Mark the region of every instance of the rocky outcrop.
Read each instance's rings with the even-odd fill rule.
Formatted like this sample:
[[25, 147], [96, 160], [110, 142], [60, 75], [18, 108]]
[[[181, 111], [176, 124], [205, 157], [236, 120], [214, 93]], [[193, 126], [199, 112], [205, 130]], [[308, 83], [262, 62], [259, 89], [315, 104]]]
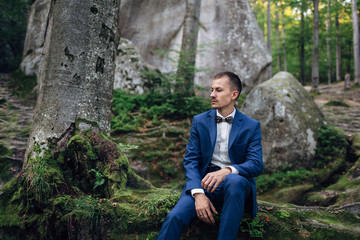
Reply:
[[136, 46], [130, 41], [121, 37], [117, 51], [116, 64], [114, 84], [114, 89], [121, 89], [128, 92], [142, 94], [147, 90], [142, 75], [142, 71], [148, 71], [152, 68], [142, 60], [138, 50]]
[[[239, 0], [230, 1], [209, 0], [202, 1], [200, 17], [200, 27], [198, 36], [198, 52], [196, 60], [196, 67], [206, 69], [196, 75], [195, 83], [206, 89], [211, 85], [211, 79], [215, 73], [226, 70], [233, 71], [239, 74], [245, 86], [243, 91], [247, 92], [259, 83], [266, 79], [265, 74], [266, 68], [272, 61], [271, 56], [266, 47], [265, 41], [250, 7], [249, 1]], [[169, 57], [173, 58], [177, 56], [171, 49], [179, 50], [181, 45], [183, 22], [185, 14], [185, 1], [170, 0], [163, 4], [159, 4], [154, 0], [123, 0], [121, 4], [120, 22], [122, 37], [129, 39], [139, 48], [140, 54], [145, 61], [165, 72], [173, 70], [177, 67], [165, 56], [160, 54], [153, 54], [157, 50], [167, 50]], [[208, 95], [207, 90], [201, 95]]]
[[24, 47], [23, 55], [23, 59], [20, 65], [21, 70], [27, 75], [37, 75], [39, 66], [41, 59], [43, 46], [45, 38], [45, 32], [47, 23], [47, 19], [50, 7], [51, 0], [36, 0], [30, 8], [27, 23], [27, 29]]
[[265, 171], [272, 172], [285, 167], [289, 167], [293, 169], [300, 168], [308, 168], [314, 166], [313, 158], [316, 148], [317, 140], [317, 133], [320, 126], [325, 123], [324, 117], [313, 99], [297, 80], [289, 73], [285, 72], [280, 72], [271, 79], [259, 85], [251, 91], [247, 97], [243, 106], [242, 111], [249, 116], [260, 121], [263, 138], [262, 143], [264, 156], [263, 158]]
[[[196, 67], [204, 70], [196, 74], [195, 83], [206, 89], [211, 85], [211, 79], [215, 73], [226, 70], [233, 71], [239, 74], [244, 84], [244, 92], [248, 92], [256, 85], [266, 80], [266, 69], [272, 61], [271, 56], [266, 47], [265, 41], [250, 7], [249, 1], [237, 0], [223, 2], [219, 0], [202, 1], [200, 17], [200, 27], [198, 35], [198, 53], [196, 59]], [[156, 0], [121, 0], [120, 25], [122, 37], [128, 39], [139, 49], [140, 55], [144, 62], [153, 66], [164, 72], [175, 71], [177, 64], [168, 59], [176, 59], [177, 55], [176, 50], [180, 50], [185, 12], [185, 1], [170, 0], [160, 5]], [[27, 32], [21, 69], [27, 75], [37, 74], [38, 68], [40, 62], [50, 0], [37, 0], [31, 7], [29, 14]], [[141, 93], [139, 73], [139, 67], [136, 63], [117, 66], [117, 78], [115, 87], [123, 87], [127, 90]], [[200, 95], [208, 95], [208, 91], [204, 91]], [[156, 53], [159, 49], [166, 54]], [[132, 84], [129, 79], [133, 80]]]

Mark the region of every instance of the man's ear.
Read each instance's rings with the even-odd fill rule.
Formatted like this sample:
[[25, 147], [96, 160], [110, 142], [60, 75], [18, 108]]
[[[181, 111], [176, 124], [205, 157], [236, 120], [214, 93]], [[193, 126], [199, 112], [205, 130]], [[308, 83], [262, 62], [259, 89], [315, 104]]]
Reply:
[[236, 100], [237, 96], [238, 98], [239, 92], [236, 90], [235, 89], [232, 93], [232, 99], [235, 100]]

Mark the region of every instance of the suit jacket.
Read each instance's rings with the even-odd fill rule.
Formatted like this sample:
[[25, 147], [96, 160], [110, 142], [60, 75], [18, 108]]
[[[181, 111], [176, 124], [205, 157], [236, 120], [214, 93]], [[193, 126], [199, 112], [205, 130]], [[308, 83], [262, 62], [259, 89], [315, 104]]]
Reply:
[[[251, 198], [246, 202], [252, 204], [252, 209], [248, 209], [254, 218], [257, 212], [256, 187], [254, 177], [258, 176], [263, 169], [262, 153], [260, 123], [257, 121], [243, 114], [236, 109], [236, 111], [229, 138], [228, 149], [229, 157], [233, 166], [239, 171], [239, 175], [247, 178], [251, 182], [252, 190]], [[206, 112], [195, 116], [192, 122], [189, 141], [186, 147], [186, 151], [183, 162], [185, 170], [186, 179], [185, 192], [195, 188], [201, 188], [201, 179], [206, 175], [206, 170], [210, 163], [213, 155], [217, 133], [217, 127], [215, 122], [216, 110], [212, 109]]]

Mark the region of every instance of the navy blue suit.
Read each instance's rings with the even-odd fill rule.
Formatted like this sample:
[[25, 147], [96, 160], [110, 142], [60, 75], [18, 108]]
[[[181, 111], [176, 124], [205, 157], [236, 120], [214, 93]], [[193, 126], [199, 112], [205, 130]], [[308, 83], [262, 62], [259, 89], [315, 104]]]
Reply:
[[[257, 121], [243, 114], [236, 109], [234, 120], [230, 133], [228, 147], [228, 153], [232, 164], [239, 172], [239, 174], [229, 174], [212, 195], [206, 191], [204, 192], [214, 204], [216, 206], [222, 206], [220, 226], [218, 239], [235, 239], [245, 209], [254, 217], [257, 212], [256, 189], [254, 177], [258, 176], [263, 169], [261, 138], [260, 123]], [[217, 133], [217, 127], [215, 122], [216, 110], [212, 109], [207, 112], [198, 115], [194, 117], [191, 128], [189, 141], [186, 147], [186, 151], [183, 162], [185, 170], [186, 179], [186, 184], [179, 201], [174, 208], [165, 219], [161, 230], [158, 239], [179, 239], [181, 234], [187, 227], [190, 222], [196, 218], [196, 213], [194, 204], [194, 200], [190, 193], [191, 189], [197, 188], [201, 188], [201, 181], [209, 171], [209, 167], [213, 155]]]

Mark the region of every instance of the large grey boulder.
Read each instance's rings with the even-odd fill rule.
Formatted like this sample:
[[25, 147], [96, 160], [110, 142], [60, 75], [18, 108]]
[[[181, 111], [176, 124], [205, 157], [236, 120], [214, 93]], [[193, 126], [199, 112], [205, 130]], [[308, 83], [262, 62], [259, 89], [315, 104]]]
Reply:
[[311, 168], [314, 164], [313, 158], [316, 149], [318, 129], [325, 123], [324, 116], [310, 95], [296, 79], [290, 73], [284, 72], [279, 72], [272, 78], [254, 88], [248, 95], [243, 106], [241, 111], [247, 115], [261, 122], [263, 154], [264, 168], [266, 172], [273, 172], [284, 167], [288, 167], [293, 169], [304, 168]]
[[[198, 37], [198, 53], [196, 59], [196, 67], [206, 70], [196, 74], [195, 83], [206, 89], [210, 87], [213, 75], [220, 71], [228, 70], [238, 73], [244, 84], [244, 92], [247, 92], [259, 83], [266, 80], [266, 70], [272, 60], [271, 55], [266, 46], [262, 33], [257, 24], [256, 19], [251, 9], [249, 1], [243, 0], [222, 1], [218, 0], [207, 0], [201, 2], [200, 19], [200, 26]], [[161, 4], [154, 0], [121, 0], [120, 22], [122, 37], [129, 39], [139, 48], [140, 54], [145, 61], [164, 72], [176, 71], [176, 66], [165, 55], [153, 54], [157, 50], [167, 50], [167, 54], [172, 58], [176, 57], [175, 50], [180, 50], [185, 12], [185, 1], [169, 0]], [[208, 96], [208, 90], [199, 94]]]
[[22, 71], [26, 75], [37, 75], [42, 55], [43, 48], [45, 37], [45, 33], [47, 22], [47, 18], [49, 13], [51, 0], [36, 0], [30, 7], [28, 16], [26, 36], [24, 44], [23, 57], [20, 67]]

